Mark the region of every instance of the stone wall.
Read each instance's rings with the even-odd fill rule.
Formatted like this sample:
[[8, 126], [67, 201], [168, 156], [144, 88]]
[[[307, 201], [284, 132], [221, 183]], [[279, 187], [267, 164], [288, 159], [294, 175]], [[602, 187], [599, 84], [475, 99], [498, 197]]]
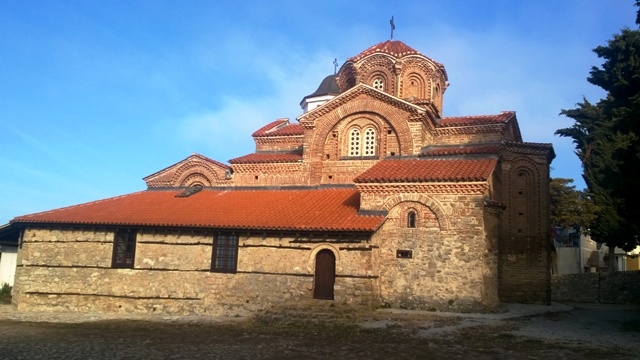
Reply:
[[553, 276], [551, 281], [552, 293], [552, 300], [559, 302], [592, 303], [625, 304], [640, 304], [640, 271], [626, 271], [628, 272], [602, 273], [588, 273], [572, 274], [557, 276]]
[[[497, 277], [497, 253], [488, 246], [484, 226], [483, 196], [442, 194], [425, 199], [416, 194], [399, 196], [393, 202], [388, 196], [389, 211], [386, 222], [373, 238], [373, 244], [378, 247], [377, 268], [380, 275], [378, 282], [382, 305], [398, 308], [450, 311], [485, 311], [498, 306]], [[409, 212], [416, 213], [416, 227], [412, 228], [407, 226]], [[438, 209], [436, 204], [447, 204]]]
[[[225, 315], [246, 314], [272, 307], [313, 299], [316, 254], [325, 248], [334, 253], [336, 264], [334, 295], [336, 302], [355, 305], [374, 306], [385, 305], [402, 308], [465, 311], [483, 310], [497, 306], [497, 256], [488, 246], [484, 227], [482, 195], [443, 195], [432, 198], [415, 195], [386, 195], [389, 217], [372, 239], [348, 236], [346, 240], [331, 236], [319, 238], [297, 234], [239, 233], [237, 273], [210, 272], [214, 232], [141, 229], [137, 231], [134, 267], [130, 269], [112, 269], [113, 240], [115, 229], [52, 229], [34, 228], [25, 230], [24, 242], [19, 253], [14, 300], [20, 310], [45, 311], [65, 311]], [[407, 211], [417, 212], [415, 228], [408, 228], [406, 223]], [[400, 255], [398, 250], [410, 252]]]
[[376, 277], [372, 271], [372, 250], [367, 241], [341, 242], [336, 239], [312, 240], [283, 235], [276, 236], [265, 234], [240, 234], [239, 241], [237, 273], [215, 273], [210, 271], [213, 234], [193, 232], [138, 230], [134, 269], [116, 269], [111, 267], [114, 231], [109, 229], [26, 229], [24, 242], [19, 254], [14, 301], [20, 310], [35, 311], [80, 311], [140, 313], [233, 315], [250, 313], [273, 306], [313, 299], [315, 254], [322, 249], [329, 249], [336, 255], [335, 302], [363, 305], [377, 304], [374, 286]]

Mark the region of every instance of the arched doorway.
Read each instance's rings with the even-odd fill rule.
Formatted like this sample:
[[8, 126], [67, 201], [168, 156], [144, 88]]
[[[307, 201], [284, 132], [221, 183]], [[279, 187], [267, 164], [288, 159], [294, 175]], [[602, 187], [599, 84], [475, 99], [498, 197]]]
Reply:
[[313, 297], [316, 299], [333, 300], [334, 298], [335, 268], [335, 256], [332, 251], [325, 249], [318, 252], [316, 256], [315, 276], [314, 283], [314, 293]]

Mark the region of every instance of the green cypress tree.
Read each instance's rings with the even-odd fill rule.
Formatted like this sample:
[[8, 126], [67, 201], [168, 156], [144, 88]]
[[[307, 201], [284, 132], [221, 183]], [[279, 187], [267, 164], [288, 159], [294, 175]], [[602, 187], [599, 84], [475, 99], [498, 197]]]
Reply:
[[[557, 130], [556, 135], [572, 138], [583, 167], [583, 176], [594, 203], [599, 210], [589, 228], [592, 238], [609, 246], [610, 250], [609, 258], [612, 259], [615, 246], [628, 251], [639, 245], [640, 225], [640, 175], [636, 175], [640, 167], [640, 31], [624, 28], [610, 40], [606, 46], [600, 46], [593, 50], [604, 61], [601, 67], [592, 67], [587, 81], [606, 90], [607, 96], [594, 105], [585, 99], [574, 109], [562, 110], [562, 114], [576, 121], [571, 127]], [[640, 1], [636, 0], [636, 6], [640, 6]], [[637, 11], [638, 18], [640, 22], [640, 11]], [[614, 264], [610, 260], [611, 270]]]

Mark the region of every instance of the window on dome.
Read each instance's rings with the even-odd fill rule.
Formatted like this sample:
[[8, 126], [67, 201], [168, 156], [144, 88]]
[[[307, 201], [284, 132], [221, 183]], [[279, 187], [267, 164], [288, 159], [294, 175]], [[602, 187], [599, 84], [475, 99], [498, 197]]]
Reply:
[[112, 258], [112, 268], [133, 268], [134, 266], [136, 243], [137, 231], [134, 229], [119, 229], [115, 231]]
[[232, 273], [236, 273], [237, 269], [238, 247], [238, 236], [234, 234], [221, 234], [214, 236], [212, 249], [211, 270], [213, 272]]
[[349, 156], [360, 156], [361, 154], [360, 149], [361, 143], [360, 130], [358, 129], [353, 129], [350, 131], [349, 148]]
[[373, 87], [374, 88], [381, 91], [384, 91], [384, 79], [380, 77], [376, 77], [373, 81], [372, 85]]

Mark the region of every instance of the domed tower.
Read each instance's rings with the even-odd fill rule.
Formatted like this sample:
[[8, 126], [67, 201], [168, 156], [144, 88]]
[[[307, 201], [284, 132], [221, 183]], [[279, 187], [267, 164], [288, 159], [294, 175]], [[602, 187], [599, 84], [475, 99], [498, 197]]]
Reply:
[[336, 82], [336, 74], [330, 75], [324, 78], [317, 90], [313, 93], [304, 97], [300, 104], [305, 114], [306, 113], [323, 104], [330, 100], [339, 94], [340, 92]]
[[393, 41], [389, 40], [370, 47], [361, 53], [347, 60], [340, 69], [337, 75], [336, 81], [341, 93], [358, 84], [363, 83], [384, 92], [417, 105], [425, 107], [432, 105], [437, 112], [436, 116], [440, 117], [442, 113], [443, 94], [448, 84], [448, 78], [443, 65], [432, 60], [400, 41]]

